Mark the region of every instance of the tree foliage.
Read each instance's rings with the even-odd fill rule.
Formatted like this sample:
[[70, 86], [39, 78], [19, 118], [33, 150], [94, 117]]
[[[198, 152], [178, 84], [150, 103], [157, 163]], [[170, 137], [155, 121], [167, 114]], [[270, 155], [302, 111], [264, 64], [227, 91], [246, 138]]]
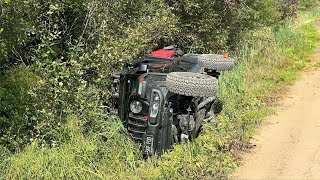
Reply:
[[192, 51], [201, 52], [207, 52], [211, 50], [220, 51], [225, 51], [236, 47], [242, 33], [247, 31], [261, 28], [261, 27], [273, 24], [279, 20], [279, 5], [277, 1], [273, 0], [260, 1], [248, 0], [239, 1], [221, 0], [213, 1], [191, 0], [172, 0], [167, 3], [174, 7], [174, 12], [179, 18], [179, 27], [181, 27], [181, 32], [178, 40], [176, 41], [184, 47], [191, 47]]

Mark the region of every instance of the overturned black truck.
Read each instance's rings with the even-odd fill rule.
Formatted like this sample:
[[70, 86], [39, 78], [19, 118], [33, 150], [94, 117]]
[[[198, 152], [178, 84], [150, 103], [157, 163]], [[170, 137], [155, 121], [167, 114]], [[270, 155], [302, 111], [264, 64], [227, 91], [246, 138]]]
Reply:
[[219, 71], [231, 70], [234, 66], [234, 60], [226, 53], [222, 55], [210, 54], [185, 54], [179, 49], [171, 46], [153, 52], [149, 55], [128, 64], [125, 71], [117, 72], [113, 76], [112, 96], [113, 108], [112, 113], [117, 115], [124, 122], [129, 134], [134, 141], [141, 144], [141, 148], [144, 155], [150, 155], [156, 153], [160, 154], [171, 147], [173, 144], [190, 141], [197, 137], [204, 123], [212, 120], [217, 112], [214, 111], [217, 100]]

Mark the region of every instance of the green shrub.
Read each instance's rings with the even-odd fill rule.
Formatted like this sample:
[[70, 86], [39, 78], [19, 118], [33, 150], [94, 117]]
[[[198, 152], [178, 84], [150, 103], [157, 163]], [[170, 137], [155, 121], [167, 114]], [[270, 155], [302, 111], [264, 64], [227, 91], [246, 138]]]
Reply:
[[29, 94], [29, 90], [38, 82], [38, 78], [28, 67], [22, 66], [18, 66], [20, 67], [10, 69], [6, 71], [4, 71], [0, 77], [0, 140], [0, 144], [5, 145], [11, 150], [19, 150], [20, 147], [30, 142], [32, 125], [33, 127], [32, 117], [34, 113], [32, 96]]
[[196, 52], [224, 51], [237, 48], [242, 33], [246, 32], [250, 30], [259, 29], [264, 26], [273, 24], [279, 21], [281, 13], [279, 10], [279, 4], [277, 0], [253, 1], [230, 1], [220, 0], [216, 1], [204, 0], [183, 0], [181, 1], [169, 1], [171, 6], [173, 7], [173, 11], [179, 19], [178, 26], [181, 27], [181, 32], [177, 36], [176, 42], [191, 51]]
[[299, 3], [300, 3], [300, 7], [304, 9], [308, 9], [313, 8], [317, 6], [319, 2], [318, 0], [300, 0]]

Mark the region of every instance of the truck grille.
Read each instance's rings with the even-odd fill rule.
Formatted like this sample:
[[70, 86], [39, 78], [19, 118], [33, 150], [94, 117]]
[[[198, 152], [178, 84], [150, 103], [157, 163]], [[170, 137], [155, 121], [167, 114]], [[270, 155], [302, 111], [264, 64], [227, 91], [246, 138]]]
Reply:
[[134, 141], [138, 143], [142, 143], [143, 139], [142, 139], [144, 134], [146, 133], [147, 123], [147, 121], [142, 117], [144, 116], [135, 116], [131, 114], [129, 114], [129, 116], [127, 124], [127, 129], [130, 135]]

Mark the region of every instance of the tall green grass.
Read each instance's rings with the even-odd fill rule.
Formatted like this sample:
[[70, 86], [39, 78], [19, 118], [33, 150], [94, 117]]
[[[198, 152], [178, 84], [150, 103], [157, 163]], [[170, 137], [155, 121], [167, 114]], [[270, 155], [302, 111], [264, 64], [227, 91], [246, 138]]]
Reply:
[[220, 82], [220, 98], [224, 103], [224, 108], [221, 114], [213, 122], [206, 124], [202, 133], [194, 142], [175, 146], [173, 150], [166, 153], [161, 157], [153, 157], [145, 161], [140, 156], [139, 149], [125, 134], [123, 126], [117, 121], [107, 121], [112, 123], [103, 123], [103, 115], [97, 132], [90, 132], [84, 137], [81, 126], [71, 117], [66, 128], [69, 139], [57, 147], [41, 147], [35, 142], [19, 153], [14, 155], [9, 154], [5, 149], [0, 147], [0, 174], [3, 179], [130, 179], [186, 179], [213, 178], [218, 179], [225, 178], [237, 165], [236, 155], [238, 150], [246, 147], [247, 142], [254, 134], [264, 117], [273, 112], [269, 105], [280, 97], [279, 91], [282, 87], [291, 83], [299, 77], [298, 71], [310, 66], [306, 58], [314, 52], [318, 40], [314, 22], [320, 15], [319, 10], [303, 14], [296, 23], [289, 22], [270, 28], [265, 28], [255, 32], [248, 33], [244, 38], [239, 52], [235, 52], [236, 58], [236, 68], [232, 71], [223, 73]]
[[119, 121], [108, 120], [109, 123], [102, 124], [101, 130], [93, 134], [89, 133], [87, 136], [83, 136], [82, 127], [77, 120], [70, 118], [67, 123], [66, 132], [69, 136], [68, 141], [61, 144], [57, 147], [40, 147], [37, 141], [35, 141], [20, 153], [9, 157], [2, 162], [2, 175], [4, 179], [111, 179], [121, 175], [130, 177], [130, 172], [137, 166], [138, 158], [140, 156], [140, 152], [134, 143], [128, 140], [128, 137], [122, 134], [125, 130]]

